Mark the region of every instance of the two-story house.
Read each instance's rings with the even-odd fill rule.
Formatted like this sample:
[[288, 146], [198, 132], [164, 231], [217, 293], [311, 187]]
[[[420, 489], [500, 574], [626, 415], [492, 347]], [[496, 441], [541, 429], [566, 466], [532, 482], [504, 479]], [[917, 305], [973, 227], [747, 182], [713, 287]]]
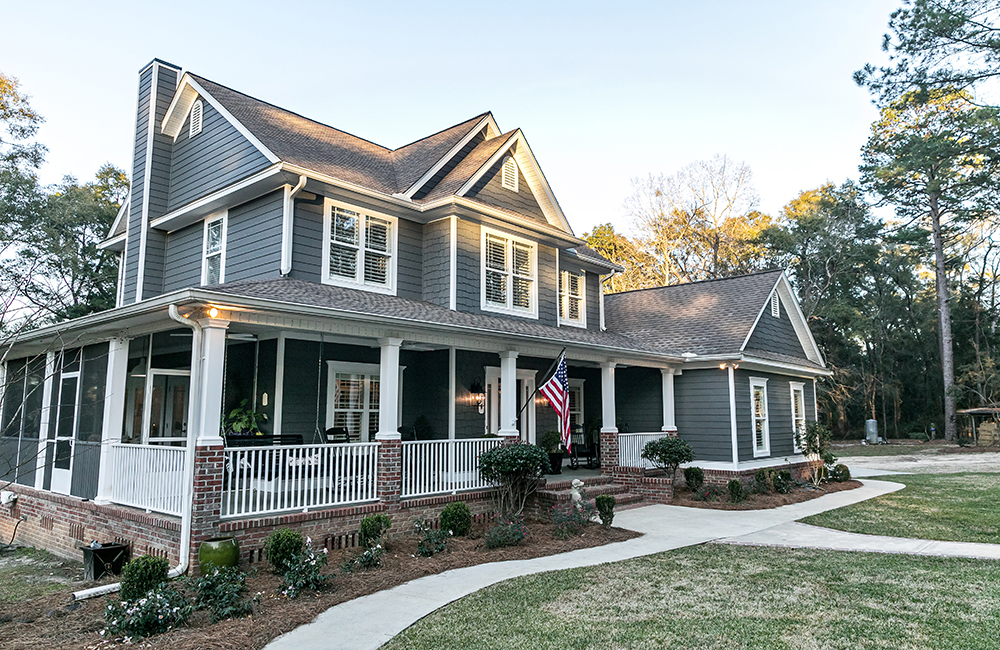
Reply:
[[[475, 454], [505, 438], [534, 442], [541, 432], [557, 428], [556, 415], [534, 390], [554, 358], [566, 348], [573, 428], [600, 432], [602, 468], [607, 475], [641, 464], [637, 453], [649, 438], [679, 434], [693, 445], [698, 464], [720, 476], [745, 475], [762, 466], [805, 466], [793, 435], [816, 417], [815, 379], [828, 372], [782, 271], [604, 296], [603, 281], [619, 269], [575, 236], [521, 130], [502, 131], [488, 112], [396, 149], [383, 147], [156, 60], [140, 70], [131, 192], [102, 247], [120, 256], [117, 308], [34, 331], [14, 342], [6, 357], [0, 444], [1, 470], [20, 497], [7, 514], [0, 510], [0, 531], [27, 512], [20, 535], [67, 554], [77, 540], [114, 535], [181, 559], [199, 536], [266, 529], [289, 512], [318, 523], [346, 516], [340, 531], [374, 507], [427, 506], [426, 498], [483, 488], [475, 472]], [[259, 423], [270, 448], [226, 447], [219, 418], [240, 409], [266, 416]], [[411, 440], [416, 421], [427, 440]], [[329, 429], [348, 434], [329, 445]]]

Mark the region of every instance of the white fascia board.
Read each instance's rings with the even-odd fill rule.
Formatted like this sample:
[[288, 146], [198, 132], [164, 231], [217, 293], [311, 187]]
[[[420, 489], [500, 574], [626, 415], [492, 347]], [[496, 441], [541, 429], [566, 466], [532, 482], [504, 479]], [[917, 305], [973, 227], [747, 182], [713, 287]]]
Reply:
[[115, 234], [124, 234], [124, 230], [120, 233], [118, 233], [118, 230], [121, 225], [123, 220], [127, 219], [131, 197], [131, 186], [123, 200], [123, 202], [109, 231], [109, 238], [117, 235]]
[[777, 371], [781, 374], [795, 373], [798, 376], [806, 376], [810, 377], [819, 376], [832, 376], [833, 372], [825, 368], [815, 368], [793, 364], [749, 357], [745, 357], [740, 361], [741, 367], [750, 370]]
[[480, 121], [433, 166], [418, 180], [402, 195], [407, 199], [412, 199], [413, 195], [419, 191], [431, 178], [468, 144], [468, 142], [485, 128], [491, 127], [495, 130], [498, 130], [495, 122], [491, 113], [487, 113]]
[[584, 245], [584, 241], [558, 228], [529, 219], [512, 212], [490, 206], [487, 204], [463, 197], [447, 197], [446, 202], [465, 207], [473, 211], [502, 220], [505, 224], [519, 226], [529, 231], [548, 236], [573, 246]]
[[123, 250], [127, 235], [126, 233], [122, 233], [122, 234], [112, 237], [100, 242], [96, 246], [98, 250]]
[[[281, 174], [282, 170], [280, 165], [275, 165], [234, 184], [205, 196], [178, 209], [161, 216], [151, 221], [150, 227], [170, 232], [185, 225], [189, 225], [204, 216], [225, 207], [225, 199], [231, 195], [250, 188], [254, 185], [268, 180], [273, 177]], [[199, 214], [197, 218], [184, 220], [184, 217], [191, 215], [192, 213]], [[264, 193], [280, 188], [281, 183], [268, 190]]]
[[770, 297], [774, 292], [781, 280], [780, 276], [775, 282], [768, 294], [768, 298], [760, 308], [756, 317], [752, 325], [749, 329], [739, 349], [741, 353], [745, 349], [763, 314], [770, 307]]

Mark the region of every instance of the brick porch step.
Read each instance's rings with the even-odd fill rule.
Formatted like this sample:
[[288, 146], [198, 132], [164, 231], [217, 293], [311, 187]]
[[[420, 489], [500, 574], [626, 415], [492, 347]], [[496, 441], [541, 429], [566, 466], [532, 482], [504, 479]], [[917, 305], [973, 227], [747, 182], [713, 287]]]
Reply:
[[[556, 491], [569, 490], [575, 477], [571, 473], [568, 477], [566, 472], [554, 480], [547, 478], [547, 482], [542, 489], [548, 491]], [[609, 476], [594, 476], [581, 478], [584, 483], [584, 490], [588, 491], [599, 486], [613, 484], [613, 479]]]

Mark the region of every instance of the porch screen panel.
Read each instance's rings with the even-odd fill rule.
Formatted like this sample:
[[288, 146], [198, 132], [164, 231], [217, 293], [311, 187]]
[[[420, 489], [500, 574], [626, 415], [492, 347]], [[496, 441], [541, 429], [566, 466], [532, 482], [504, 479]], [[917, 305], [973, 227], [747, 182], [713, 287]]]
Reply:
[[8, 361], [4, 396], [2, 426], [2, 436], [0, 436], [0, 481], [14, 481], [16, 477], [16, 469], [19, 450], [19, 440], [23, 417], [24, 383], [26, 372], [26, 359]]
[[24, 382], [24, 402], [22, 424], [17, 460], [16, 482], [23, 485], [34, 485], [35, 471], [38, 452], [38, 440], [40, 432], [45, 374], [45, 357], [36, 357], [28, 362]]
[[84, 347], [83, 370], [81, 376], [79, 422], [77, 433], [77, 440], [87, 442], [101, 442], [102, 436], [105, 390], [109, 347], [107, 343]]

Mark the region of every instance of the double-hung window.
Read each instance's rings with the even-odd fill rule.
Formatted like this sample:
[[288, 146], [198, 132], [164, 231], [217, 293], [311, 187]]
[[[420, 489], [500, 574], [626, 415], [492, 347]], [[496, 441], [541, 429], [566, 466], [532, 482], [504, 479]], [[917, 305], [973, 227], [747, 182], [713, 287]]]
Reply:
[[[345, 429], [351, 441], [371, 441], [379, 430], [380, 384], [380, 366], [376, 364], [369, 364], [333, 361], [328, 362], [327, 428], [335, 427]], [[406, 368], [400, 365], [399, 386], [398, 393], [401, 405], [402, 387], [402, 372]], [[398, 412], [401, 418], [402, 409], [398, 408]], [[392, 430], [400, 425], [398, 421]]]
[[227, 212], [217, 215], [213, 215], [205, 220], [203, 243], [203, 259], [201, 285], [207, 285], [222, 284], [225, 280], [225, 255], [227, 227]]
[[353, 210], [327, 200], [325, 214], [325, 231], [323, 255], [324, 260], [323, 281], [327, 283], [391, 293], [395, 293], [395, 255], [397, 222], [395, 218]]
[[798, 382], [790, 382], [793, 431], [793, 447], [795, 452], [801, 452], [802, 448], [799, 442], [806, 431], [806, 422], [804, 392], [804, 383]]
[[503, 312], [533, 317], [537, 317], [536, 282], [537, 252], [535, 244], [484, 228], [482, 232], [482, 292], [481, 309], [488, 311]]
[[583, 273], [562, 270], [559, 274], [559, 320], [561, 324], [586, 327], [585, 298], [585, 277]]
[[750, 377], [753, 448], [755, 457], [769, 455], [769, 433], [767, 391], [767, 378]]

